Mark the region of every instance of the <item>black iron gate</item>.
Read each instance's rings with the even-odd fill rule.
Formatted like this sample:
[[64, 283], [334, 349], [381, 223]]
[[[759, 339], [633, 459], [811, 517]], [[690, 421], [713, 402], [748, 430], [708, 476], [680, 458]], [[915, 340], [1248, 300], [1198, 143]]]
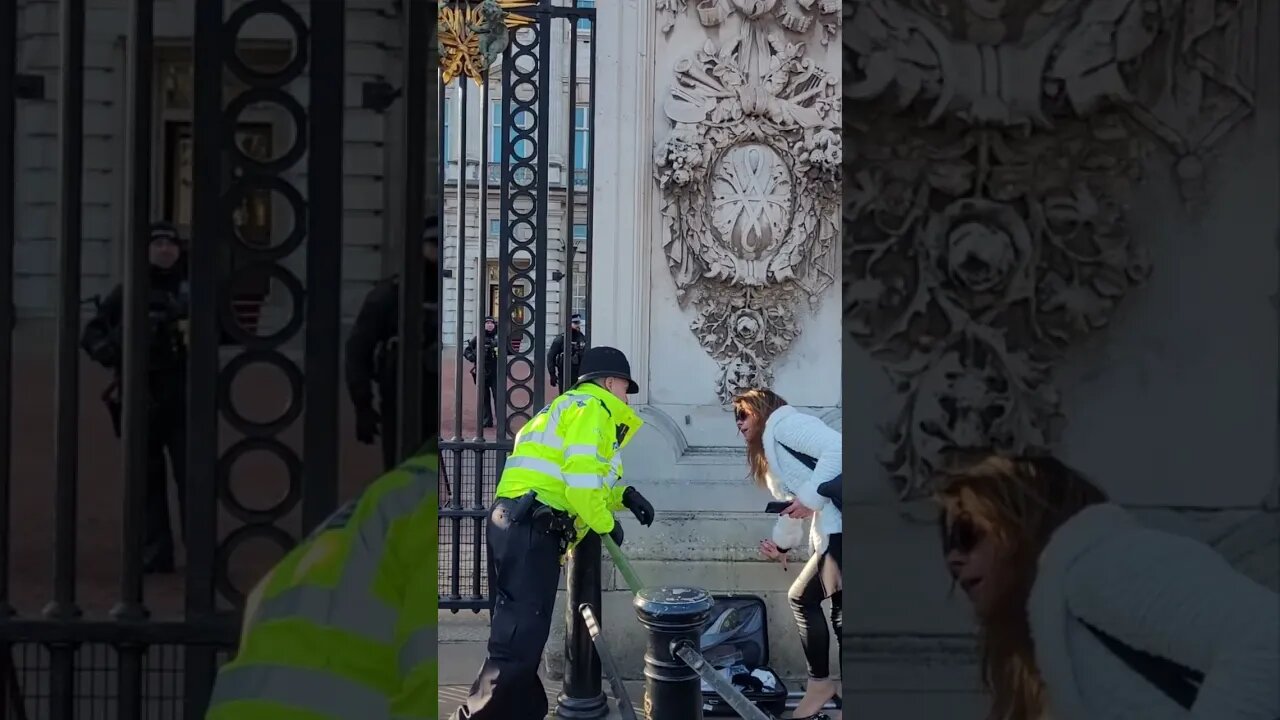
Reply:
[[[538, 0], [530, 6], [509, 11], [509, 41], [491, 79], [459, 78], [442, 87], [441, 218], [447, 218], [441, 267], [442, 307], [442, 347], [447, 347], [445, 365], [453, 364], [451, 387], [443, 387], [441, 467], [450, 489], [450, 504], [440, 512], [439, 606], [454, 611], [488, 609], [489, 603], [483, 528], [488, 507], [514, 436], [548, 399], [547, 351], [557, 331], [566, 333], [572, 311], [586, 315], [588, 342], [591, 328], [589, 268], [591, 264], [595, 86], [595, 3], [588, 0]], [[493, 430], [483, 426], [488, 377], [479, 340], [474, 364], [464, 357], [466, 343], [481, 334], [486, 316], [496, 320], [497, 371]], [[443, 3], [445, 7], [463, 8], [465, 3]]]
[[[0, 1], [0, 97], [10, 97], [0, 114], [0, 346], [0, 718], [68, 720], [203, 717], [217, 666], [234, 649], [245, 588], [234, 583], [229, 567], [248, 542], [265, 541], [286, 549], [333, 510], [337, 500], [341, 256], [342, 252], [345, 0], [303, 3], [280, 0], [201, 0], [192, 3], [193, 92], [189, 339], [185, 534], [186, 566], [179, 613], [154, 618], [144, 593], [141, 557], [148, 393], [128, 392], [123, 397], [122, 441], [124, 492], [118, 601], [109, 615], [82, 611], [77, 556], [84, 542], [77, 535], [78, 499], [84, 489], [80, 464], [81, 270], [84, 186], [86, 0], [62, 1], [57, 258], [56, 434], [50, 459], [52, 478], [10, 477], [10, 440], [14, 427], [14, 258], [17, 214], [14, 139], [16, 110], [40, 83], [16, 72], [19, 15], [14, 0]], [[151, 220], [154, 53], [154, 0], [132, 0], [125, 44], [128, 60], [124, 305], [123, 388], [147, 387], [148, 279], [146, 244]], [[54, 484], [52, 598], [43, 613], [22, 615], [11, 605], [11, 558], [15, 544], [39, 542], [29, 537], [11, 537], [11, 492], [15, 482]], [[287, 487], [270, 506], [247, 502], [230, 483], [233, 465], [255, 452], [275, 456], [287, 470]], [[255, 156], [238, 142], [239, 115], [262, 103], [276, 107], [292, 123], [291, 143], [273, 157]], [[407, 34], [406, 55], [421, 65], [404, 87], [406, 120], [428, 126], [427, 63], [435, 4], [416, 3], [419, 35]], [[273, 193], [292, 213], [292, 232], [272, 243], [253, 244], [238, 236], [233, 217], [249, 199]], [[269, 279], [273, 291], [287, 295], [290, 313], [277, 323], [244, 323], [231, 306], [238, 273]], [[280, 67], [265, 68], [247, 61], [239, 38], [249, 22], [268, 14], [291, 29], [290, 56]], [[272, 416], [258, 416], [240, 407], [231, 386], [242, 377], [265, 368], [282, 376], [288, 399]], [[406, 180], [404, 257], [420, 260], [423, 169], [413, 162]], [[401, 314], [420, 329], [418, 310]], [[424, 290], [419, 282], [405, 282], [411, 296]], [[292, 93], [305, 77], [305, 98]], [[401, 423], [406, 436], [419, 424]], [[224, 98], [230, 84], [244, 89]]]

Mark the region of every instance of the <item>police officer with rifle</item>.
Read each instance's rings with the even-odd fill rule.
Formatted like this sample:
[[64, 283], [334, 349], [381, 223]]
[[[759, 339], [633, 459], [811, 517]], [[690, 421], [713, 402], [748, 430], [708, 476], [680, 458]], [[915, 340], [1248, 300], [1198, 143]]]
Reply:
[[464, 358], [473, 365], [470, 371], [473, 382], [477, 381], [477, 371], [475, 365], [478, 360], [478, 353], [482, 351], [485, 364], [485, 399], [482, 415], [483, 428], [494, 428], [497, 397], [498, 369], [498, 349], [497, 326], [494, 318], [486, 317], [484, 323], [483, 343], [482, 349], [478, 350], [480, 337], [470, 339], [465, 346], [463, 353]]
[[[576, 383], [579, 376], [583, 352], [586, 350], [586, 337], [581, 328], [581, 314], [574, 313], [571, 317], [569, 334], [570, 344], [568, 351], [570, 355], [570, 375], [568, 382], [564, 383], [565, 387], [571, 387]], [[557, 335], [550, 347], [547, 357], [547, 364], [550, 377], [550, 384], [555, 387], [561, 384], [565, 349], [565, 335]]]
[[[363, 302], [345, 346], [346, 380], [349, 394], [355, 409], [357, 441], [370, 445], [380, 434], [384, 469], [389, 471], [399, 465], [401, 458], [396, 456], [396, 438], [398, 405], [399, 295], [399, 277], [398, 273], [375, 285]], [[437, 404], [439, 355], [436, 343], [438, 328], [438, 304], [430, 297], [424, 300], [423, 358], [422, 411], [424, 421], [437, 418], [439, 409]], [[424, 226], [424, 267], [428, 277], [424, 287], [433, 289], [438, 249], [438, 217], [427, 217]], [[375, 408], [375, 384], [377, 389], [377, 403]]]
[[[173, 536], [168, 504], [166, 463], [171, 467], [178, 496], [180, 512], [185, 505], [186, 373], [187, 351], [186, 324], [189, 317], [188, 286], [182, 242], [176, 227], [166, 222], [152, 223], [148, 244], [150, 279], [149, 314], [150, 321], [149, 387], [145, 389], [150, 398], [148, 442], [147, 499], [145, 510], [143, 570], [148, 573], [169, 573], [175, 570]], [[121, 285], [116, 285], [98, 306], [97, 312], [83, 330], [81, 345], [91, 359], [114, 372], [115, 377], [102, 396], [110, 416], [115, 434], [120, 437], [121, 392], [135, 392], [130, 388], [122, 388], [121, 376], [122, 366], [123, 294]]]

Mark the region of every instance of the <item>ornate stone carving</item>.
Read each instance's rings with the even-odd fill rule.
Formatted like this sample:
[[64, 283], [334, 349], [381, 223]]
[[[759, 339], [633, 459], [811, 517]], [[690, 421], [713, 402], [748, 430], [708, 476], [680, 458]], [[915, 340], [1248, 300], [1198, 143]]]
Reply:
[[[674, 83], [664, 109], [674, 128], [655, 148], [656, 178], [663, 196], [663, 211], [668, 231], [664, 246], [682, 307], [692, 303], [699, 311], [690, 328], [721, 368], [716, 392], [726, 402], [740, 389], [772, 383], [772, 360], [787, 350], [799, 332], [796, 310], [804, 297], [815, 307], [824, 291], [834, 283], [841, 160], [837, 79], [809, 55], [806, 40], [816, 35], [821, 44], [833, 33], [837, 3], [833, 0], [703, 0], [695, 5], [696, 16], [705, 28], [717, 28], [717, 41], [709, 38], [698, 52], [676, 63]], [[686, 8], [683, 0], [659, 0], [657, 10], [667, 14], [667, 32]]]
[[925, 492], [944, 452], [957, 447], [993, 446], [1015, 451], [1052, 445], [1063, 421], [1051, 372], [1069, 346], [1108, 324], [1119, 302], [1150, 273], [1149, 259], [1127, 230], [1126, 195], [1141, 174], [1146, 149], [1157, 140], [1172, 152], [1183, 198], [1192, 206], [1201, 196], [1206, 153], [1253, 110], [1255, 0], [1044, 0], [1012, 4], [1003, 0], [856, 0], [845, 4], [844, 61], [845, 133], [858, 143], [845, 157], [844, 234], [845, 319], [853, 338], [885, 366], [904, 402], [887, 429], [889, 445], [882, 460], [905, 498]]

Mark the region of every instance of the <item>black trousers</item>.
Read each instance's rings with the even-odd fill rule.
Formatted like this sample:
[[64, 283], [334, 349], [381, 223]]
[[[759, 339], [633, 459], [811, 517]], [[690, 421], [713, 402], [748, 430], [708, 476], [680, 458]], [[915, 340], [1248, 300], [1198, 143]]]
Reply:
[[[168, 476], [172, 472], [178, 501], [180, 526], [185, 530], [186, 417], [185, 388], [185, 376], [179, 375], [153, 377], [149, 391], [152, 398], [163, 398], [163, 402], [154, 402], [149, 410], [147, 446], [146, 496], [143, 512], [143, 527], [144, 561], [172, 565], [174, 560], [175, 546], [168, 500]], [[122, 436], [121, 407], [118, 398], [105, 398], [114, 433], [118, 438]]]
[[186, 460], [186, 407], [182, 402], [153, 406], [150, 427], [147, 473], [147, 496], [144, 525], [145, 558], [165, 562], [172, 561], [174, 553], [174, 536], [169, 510], [167, 477], [171, 469], [177, 495], [181, 528], [185, 529], [185, 482]]
[[[398, 406], [395, 382], [378, 384], [379, 412], [381, 418], [380, 439], [384, 471], [391, 471], [407, 458], [401, 457], [397, 451]], [[426, 439], [438, 434], [439, 406], [429, 406], [432, 385], [437, 379], [424, 373], [423, 380], [423, 406], [421, 412], [421, 425]]]
[[398, 465], [397, 448], [398, 408], [393, 394], [380, 393], [381, 400], [379, 410], [381, 419], [380, 430], [381, 447], [384, 471], [390, 471]]
[[842, 534], [831, 534], [829, 538], [827, 550], [810, 558], [789, 590], [788, 597], [798, 627], [810, 678], [825, 679], [830, 677], [829, 659], [830, 641], [826, 620], [822, 612], [822, 601], [831, 598], [831, 624], [841, 651], [839, 656], [843, 659], [842, 644], [842, 587], [840, 576], [842, 557]]
[[542, 654], [550, 632], [560, 571], [558, 540], [529, 522], [512, 523], [513, 500], [498, 499], [491, 509], [487, 525], [487, 546], [491, 593], [495, 597], [487, 657], [472, 686], [466, 703], [451, 716], [453, 720], [544, 720], [549, 708], [544, 688], [537, 674]]
[[[497, 382], [496, 367], [491, 371], [486, 369], [486, 386], [483, 398], [480, 421], [483, 426], [488, 427], [496, 424]], [[472, 373], [473, 384], [478, 380], [474, 367]]]

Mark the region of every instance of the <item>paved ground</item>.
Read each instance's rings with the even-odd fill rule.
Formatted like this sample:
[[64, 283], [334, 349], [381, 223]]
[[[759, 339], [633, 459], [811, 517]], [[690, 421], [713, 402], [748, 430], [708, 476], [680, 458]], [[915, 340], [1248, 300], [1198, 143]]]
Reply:
[[[439, 713], [441, 719], [449, 718], [451, 714], [464, 702], [469, 690], [469, 685], [447, 685], [440, 688]], [[643, 703], [643, 682], [633, 682], [628, 684], [627, 692], [636, 711], [637, 717], [641, 720], [648, 720], [648, 715], [644, 712]], [[545, 683], [549, 709], [551, 708], [548, 718], [552, 719], [556, 718], [555, 712], [556, 698], [560, 691], [560, 683]], [[606, 695], [609, 696], [609, 711], [608, 720], [621, 720], [622, 716], [611, 694], [606, 691]]]

